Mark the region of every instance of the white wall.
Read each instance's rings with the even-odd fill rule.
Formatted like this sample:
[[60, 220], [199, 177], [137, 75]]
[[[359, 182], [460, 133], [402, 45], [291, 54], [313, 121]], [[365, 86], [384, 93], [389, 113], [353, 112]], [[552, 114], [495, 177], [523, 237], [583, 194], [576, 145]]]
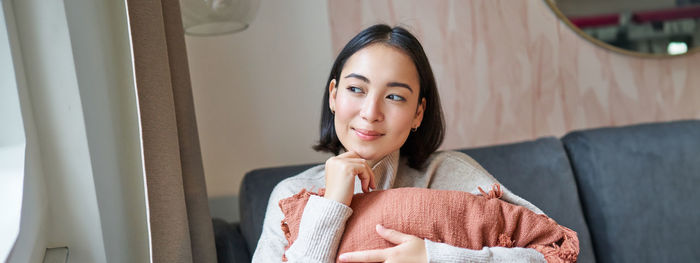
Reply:
[[317, 139], [322, 96], [326, 79], [333, 61], [328, 14], [326, 1], [314, 0], [294, 1], [262, 0], [256, 18], [245, 31], [229, 35], [214, 37], [186, 37], [188, 56], [208, 193], [212, 200], [211, 214], [231, 220], [237, 219], [237, 202], [235, 198], [244, 173], [256, 168], [324, 161], [330, 155], [314, 152], [311, 147]]
[[46, 248], [68, 246], [70, 262], [148, 262], [150, 258], [143, 173], [140, 150], [138, 120], [124, 1], [54, 0], [22, 0], [13, 2], [17, 35], [13, 47], [16, 57], [15, 70], [22, 71], [18, 76], [19, 92], [28, 147], [25, 168], [24, 193], [19, 237], [8, 262], [41, 262]]

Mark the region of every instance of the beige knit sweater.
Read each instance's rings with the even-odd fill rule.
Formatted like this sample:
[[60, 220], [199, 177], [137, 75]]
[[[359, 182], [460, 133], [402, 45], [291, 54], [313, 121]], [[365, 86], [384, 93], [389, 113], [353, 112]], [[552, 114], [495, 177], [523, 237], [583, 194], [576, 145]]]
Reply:
[[[398, 150], [376, 163], [373, 168], [377, 181], [377, 190], [404, 187], [420, 187], [434, 189], [466, 191], [475, 194], [480, 194], [477, 188], [489, 189], [497, 180], [471, 158], [463, 153], [451, 151], [437, 152], [431, 155], [423, 169], [419, 170], [408, 167], [406, 158], [400, 157]], [[285, 254], [289, 262], [333, 262], [347, 221], [353, 210], [341, 203], [313, 195], [307, 204], [302, 216], [298, 237]], [[325, 172], [324, 165], [318, 165], [307, 170], [298, 175], [285, 179], [275, 187], [270, 197], [264, 221], [263, 230], [253, 257], [253, 262], [280, 262], [287, 242], [280, 225], [284, 216], [278, 204], [279, 200], [293, 195], [304, 189], [315, 191], [325, 187]], [[524, 248], [484, 247], [481, 251], [454, 247], [446, 244], [433, 242], [425, 239], [425, 246], [429, 262], [546, 262], [543, 255], [533, 249]], [[535, 206], [511, 192], [502, 186], [503, 193], [502, 200], [525, 207], [539, 214], [544, 213]], [[355, 186], [355, 193], [362, 192], [360, 181], [356, 177]]]

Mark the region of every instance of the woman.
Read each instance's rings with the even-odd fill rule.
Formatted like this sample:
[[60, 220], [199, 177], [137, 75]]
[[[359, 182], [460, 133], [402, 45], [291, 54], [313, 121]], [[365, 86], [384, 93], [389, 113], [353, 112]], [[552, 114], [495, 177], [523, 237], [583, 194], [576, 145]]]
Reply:
[[[458, 190], [479, 194], [477, 187], [487, 188], [498, 181], [466, 154], [451, 151], [435, 152], [444, 138], [444, 122], [433, 73], [422, 47], [415, 37], [403, 28], [375, 25], [363, 30], [348, 43], [336, 58], [326, 85], [322, 112], [320, 142], [313, 149], [336, 154], [322, 164], [279, 183], [272, 192], [266, 213], [262, 234], [253, 257], [253, 262], [277, 262], [285, 255], [289, 262], [334, 262], [345, 223], [353, 211], [349, 206], [354, 193], [401, 187], [420, 187], [449, 190]], [[397, 246], [386, 249], [345, 253], [339, 257], [344, 262], [488, 262], [497, 261], [520, 262], [544, 261], [543, 255], [533, 249], [520, 248], [486, 247], [480, 250], [463, 249], [398, 232], [378, 225], [376, 233]], [[279, 200], [293, 195], [304, 189], [318, 189], [326, 187], [324, 197], [311, 196], [302, 216], [298, 238], [285, 252], [287, 241], [280, 226], [283, 215], [278, 205]], [[541, 210], [502, 187], [504, 200], [542, 214]]]

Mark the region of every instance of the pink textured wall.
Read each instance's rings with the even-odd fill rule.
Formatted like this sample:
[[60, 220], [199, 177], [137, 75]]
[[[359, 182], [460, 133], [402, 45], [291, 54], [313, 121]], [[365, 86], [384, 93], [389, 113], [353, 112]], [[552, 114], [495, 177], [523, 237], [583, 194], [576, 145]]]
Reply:
[[486, 0], [428, 1], [416, 0], [394, 1], [328, 1], [334, 55], [355, 34], [367, 26], [377, 23], [405, 26], [421, 40], [436, 75], [448, 129], [443, 149], [489, 145], [527, 140], [543, 136], [559, 136], [576, 129], [682, 119], [700, 118], [700, 51], [688, 56], [660, 59], [631, 57], [603, 49], [582, 38], [560, 21], [542, 0]]

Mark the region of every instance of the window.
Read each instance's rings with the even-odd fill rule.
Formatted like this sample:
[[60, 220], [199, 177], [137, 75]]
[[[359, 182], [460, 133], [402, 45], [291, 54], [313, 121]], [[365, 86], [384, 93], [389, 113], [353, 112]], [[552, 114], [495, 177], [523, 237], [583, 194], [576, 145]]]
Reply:
[[4, 262], [12, 249], [19, 232], [23, 187], [26, 140], [22, 118], [12, 53], [10, 47], [10, 34], [7, 25], [13, 25], [6, 20], [12, 15], [6, 15], [10, 9], [6, 3], [10, 1], [3, 1], [0, 6], [0, 201], [3, 205], [0, 209], [0, 255], [0, 261]]

